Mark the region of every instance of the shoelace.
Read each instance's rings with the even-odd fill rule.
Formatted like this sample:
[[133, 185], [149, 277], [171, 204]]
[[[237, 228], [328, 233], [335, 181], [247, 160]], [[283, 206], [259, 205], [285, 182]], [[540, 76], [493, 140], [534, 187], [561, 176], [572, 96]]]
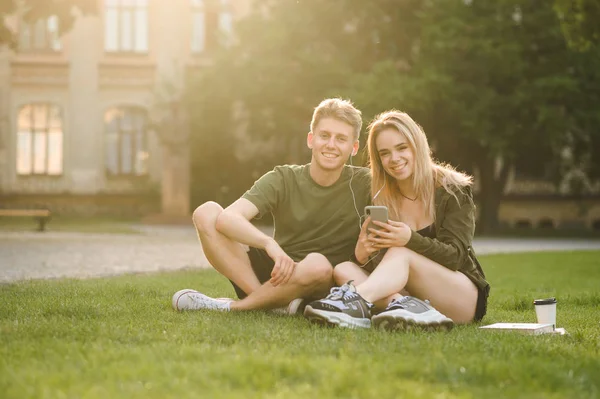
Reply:
[[203, 305], [204, 308], [209, 309], [220, 309], [224, 307], [226, 302], [224, 301], [220, 301], [213, 298], [203, 296], [202, 294], [193, 294], [189, 296], [191, 298], [193, 302], [198, 304]]
[[410, 300], [410, 297], [406, 296], [401, 297], [403, 298], [398, 299], [394, 299], [388, 306], [389, 307], [395, 306], [399, 306], [403, 308], [405, 308], [405, 306], [403, 304], [409, 300]]
[[[407, 307], [403, 304], [406, 302], [410, 301], [414, 297], [406, 296], [401, 297], [403, 298], [391, 300], [393, 301], [388, 305], [388, 307], [397, 306], [401, 307], [401, 308], [405, 309]], [[424, 302], [428, 305], [430, 305], [430, 302], [431, 301], [427, 300], [422, 301]]]
[[330, 294], [325, 298], [329, 299], [333, 299], [335, 300], [344, 298], [349, 291], [351, 286], [347, 283], [339, 287], [334, 287], [330, 289]]

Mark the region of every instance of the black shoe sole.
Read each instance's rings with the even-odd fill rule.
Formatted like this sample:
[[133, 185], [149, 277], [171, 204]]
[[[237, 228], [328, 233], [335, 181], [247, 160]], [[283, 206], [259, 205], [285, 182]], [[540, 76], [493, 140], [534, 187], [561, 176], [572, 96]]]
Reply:
[[390, 316], [384, 316], [386, 315], [375, 318], [372, 322], [374, 328], [381, 329], [388, 331], [408, 331], [415, 330], [438, 331], [450, 331], [453, 327], [455, 323], [446, 321], [437, 323], [419, 323], [413, 320]]
[[304, 316], [311, 322], [322, 326], [331, 327], [338, 327], [355, 329], [356, 328], [370, 328], [371, 326], [370, 320], [362, 320], [362, 322], [355, 320], [349, 319], [346, 315], [337, 313], [314, 309], [310, 305], [306, 305], [304, 312]]

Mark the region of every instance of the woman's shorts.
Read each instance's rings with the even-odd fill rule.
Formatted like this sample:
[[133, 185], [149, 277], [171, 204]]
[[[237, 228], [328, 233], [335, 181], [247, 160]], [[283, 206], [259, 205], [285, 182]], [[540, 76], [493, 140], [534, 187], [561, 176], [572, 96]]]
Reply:
[[478, 288], [478, 297], [477, 301], [475, 314], [474, 321], [477, 322], [481, 321], [487, 312], [487, 306], [490, 289], [489, 285], [482, 288]]

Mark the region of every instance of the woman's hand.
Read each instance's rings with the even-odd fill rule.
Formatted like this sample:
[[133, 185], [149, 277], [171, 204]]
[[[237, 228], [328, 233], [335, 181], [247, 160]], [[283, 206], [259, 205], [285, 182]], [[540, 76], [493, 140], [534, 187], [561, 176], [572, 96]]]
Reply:
[[373, 221], [374, 224], [384, 228], [379, 230], [373, 229], [374, 228], [369, 229], [371, 238], [369, 240], [373, 243], [373, 247], [377, 248], [402, 247], [410, 240], [412, 233], [411, 229], [406, 223], [389, 220], [388, 223], [385, 223], [377, 221]]
[[372, 241], [371, 242], [372, 234], [368, 234], [368, 226], [372, 219], [368, 216], [362, 225], [358, 240], [355, 249], [355, 255], [358, 261], [363, 264], [367, 262], [371, 258], [372, 254], [380, 249], [376, 247]]

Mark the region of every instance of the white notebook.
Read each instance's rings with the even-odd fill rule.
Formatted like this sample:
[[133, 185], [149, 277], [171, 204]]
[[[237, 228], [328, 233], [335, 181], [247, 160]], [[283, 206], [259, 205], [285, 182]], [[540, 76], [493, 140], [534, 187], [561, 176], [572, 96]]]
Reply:
[[521, 332], [527, 334], [533, 334], [533, 335], [549, 333], [555, 333], [553, 324], [524, 323], [496, 323], [490, 325], [479, 327], [481, 329], [497, 330], [510, 331], [516, 331]]

